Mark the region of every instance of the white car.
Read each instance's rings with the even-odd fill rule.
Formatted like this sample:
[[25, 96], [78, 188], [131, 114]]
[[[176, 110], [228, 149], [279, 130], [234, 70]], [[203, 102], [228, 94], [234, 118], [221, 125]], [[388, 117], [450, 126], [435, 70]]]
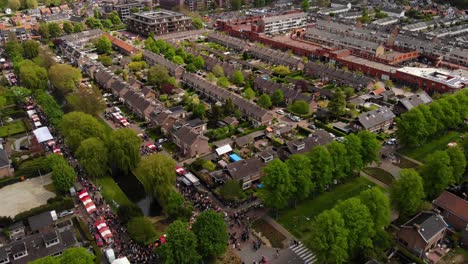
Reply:
[[282, 110], [280, 109], [275, 112], [280, 115], [284, 115], [286, 113]]
[[59, 217], [62, 218], [66, 216], [74, 214], [74, 210], [68, 209], [70, 210], [67, 210], [63, 211], [58, 214]]
[[160, 144], [161, 144], [167, 141], [167, 138], [160, 138], [160, 140], [159, 138], [157, 142]]

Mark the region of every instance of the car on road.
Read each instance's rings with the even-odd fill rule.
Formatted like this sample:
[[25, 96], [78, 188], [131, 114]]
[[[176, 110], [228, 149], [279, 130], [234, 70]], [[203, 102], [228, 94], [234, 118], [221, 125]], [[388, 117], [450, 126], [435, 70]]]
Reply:
[[301, 120], [301, 118], [297, 116], [289, 114], [288, 113], [288, 117], [293, 121], [296, 122], [300, 122]]
[[58, 215], [61, 219], [62, 218], [66, 216], [74, 214], [74, 211], [70, 209], [69, 210], [65, 210], [59, 213]]
[[161, 138], [159, 139], [158, 139], [157, 143], [161, 144], [165, 142], [167, 142], [167, 138]]
[[286, 113], [282, 110], [280, 109], [275, 112], [280, 115], [284, 115]]

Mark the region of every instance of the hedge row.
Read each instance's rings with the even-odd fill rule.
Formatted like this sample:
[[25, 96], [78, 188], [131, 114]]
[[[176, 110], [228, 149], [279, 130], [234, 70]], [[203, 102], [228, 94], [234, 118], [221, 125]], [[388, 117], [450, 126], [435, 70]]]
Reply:
[[30, 217], [36, 215], [43, 213], [43, 212], [55, 210], [57, 212], [73, 208], [74, 207], [74, 203], [71, 197], [66, 197], [62, 199], [57, 198], [49, 200], [51, 201], [51, 202], [47, 204], [39, 206], [23, 212], [19, 214], [14, 217], [15, 222], [25, 220]]

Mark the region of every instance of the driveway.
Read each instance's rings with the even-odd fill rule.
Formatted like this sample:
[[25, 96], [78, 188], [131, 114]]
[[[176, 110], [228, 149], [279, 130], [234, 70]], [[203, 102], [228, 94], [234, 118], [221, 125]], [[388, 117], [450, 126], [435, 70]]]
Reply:
[[24, 211], [46, 204], [49, 198], [55, 197], [55, 194], [47, 190], [42, 186], [52, 183], [51, 174], [38, 177], [14, 184], [6, 186], [0, 189], [0, 197], [2, 197], [2, 206], [0, 206], [0, 216], [8, 216], [12, 217]]

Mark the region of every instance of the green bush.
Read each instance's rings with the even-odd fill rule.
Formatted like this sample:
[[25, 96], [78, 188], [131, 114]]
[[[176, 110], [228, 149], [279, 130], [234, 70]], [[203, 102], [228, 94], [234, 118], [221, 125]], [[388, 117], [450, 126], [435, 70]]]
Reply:
[[29, 210], [16, 215], [14, 218], [15, 221], [19, 221], [27, 219], [27, 218], [44, 212], [49, 211], [55, 210], [57, 212], [73, 208], [74, 207], [74, 203], [72, 199], [73, 198], [67, 197], [60, 201], [56, 201], [49, 204], [42, 205], [38, 207], [33, 208]]
[[146, 245], [155, 241], [157, 237], [157, 235], [156, 231], [151, 222], [148, 218], [144, 217], [135, 217], [128, 222], [127, 226], [127, 230], [131, 238], [135, 240], [136, 242], [141, 244]]
[[19, 167], [15, 172], [15, 176], [23, 176], [26, 178], [30, 178], [38, 176], [41, 174], [46, 174], [52, 171], [50, 165], [45, 156], [41, 156], [36, 158], [22, 162], [19, 166]]
[[125, 224], [129, 222], [132, 218], [139, 217], [143, 216], [143, 213], [141, 209], [137, 205], [133, 204], [125, 204], [118, 207], [117, 213], [121, 221]]

